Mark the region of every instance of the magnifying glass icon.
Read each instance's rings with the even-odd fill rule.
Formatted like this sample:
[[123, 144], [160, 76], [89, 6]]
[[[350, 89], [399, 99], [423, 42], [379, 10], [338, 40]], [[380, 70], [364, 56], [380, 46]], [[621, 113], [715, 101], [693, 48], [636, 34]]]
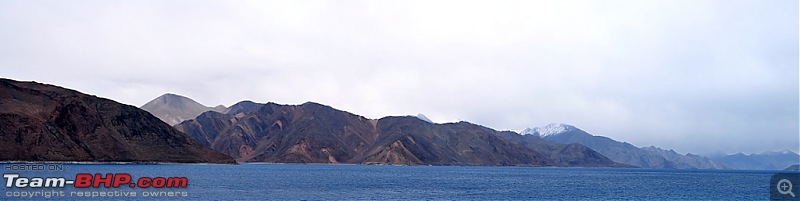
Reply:
[[793, 187], [791, 182], [787, 179], [781, 179], [777, 184], [777, 189], [779, 193], [784, 195], [789, 194], [793, 197], [795, 197], [795, 194], [791, 191]]

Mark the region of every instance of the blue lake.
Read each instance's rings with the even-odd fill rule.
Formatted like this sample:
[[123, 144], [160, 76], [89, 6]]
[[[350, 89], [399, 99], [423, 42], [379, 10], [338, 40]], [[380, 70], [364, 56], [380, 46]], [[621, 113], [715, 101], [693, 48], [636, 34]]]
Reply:
[[[160, 199], [183, 200], [189, 199], [198, 200], [610, 200], [769, 200], [769, 178], [777, 171], [674, 170], [585, 168], [519, 167], [443, 166], [378, 166], [356, 165], [288, 164], [199, 165], [128, 165], [64, 164], [64, 171], [38, 171], [4, 170], [4, 174], [17, 173], [22, 177], [65, 177], [69, 180], [74, 179], [77, 173], [129, 173], [135, 180], [140, 177], [188, 177], [188, 188], [141, 189], [124, 186], [119, 188], [76, 188], [69, 186], [62, 188], [3, 188], [3, 199], [35, 199], [70, 200], [100, 199], [147, 200]], [[100, 192], [138, 192], [136, 197], [113, 196], [109, 197], [91, 197], [75, 196], [76, 192]], [[53, 190], [64, 191], [67, 195], [46, 197], [41, 194], [26, 198], [20, 198], [22, 192], [49, 191]], [[145, 192], [154, 193], [168, 191], [179, 192], [173, 196], [158, 195], [144, 197]]]

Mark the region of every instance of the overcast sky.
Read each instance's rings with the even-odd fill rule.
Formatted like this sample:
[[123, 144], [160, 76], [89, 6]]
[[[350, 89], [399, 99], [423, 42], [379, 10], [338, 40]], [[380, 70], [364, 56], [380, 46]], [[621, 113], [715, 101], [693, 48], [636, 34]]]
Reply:
[[571, 124], [596, 135], [603, 135], [639, 146], [653, 145], [682, 153], [741, 152], [747, 153], [786, 149], [799, 151], [798, 83], [798, 0], [766, 1], [637, 1], [218, 1], [5, 1], [0, 1], [0, 77], [53, 84], [139, 106], [166, 92], [181, 94], [209, 106], [222, 104], [229, 106], [241, 100], [295, 104], [314, 101], [371, 118], [422, 113], [437, 122], [469, 121], [500, 130], [517, 130], [559, 122]]

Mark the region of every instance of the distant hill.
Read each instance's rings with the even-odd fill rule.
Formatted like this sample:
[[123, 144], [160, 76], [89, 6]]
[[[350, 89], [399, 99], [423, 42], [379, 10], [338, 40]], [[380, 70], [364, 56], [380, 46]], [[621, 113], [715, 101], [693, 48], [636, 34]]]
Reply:
[[764, 170], [782, 170], [792, 165], [800, 163], [800, 155], [794, 152], [786, 150], [781, 152], [765, 152], [758, 154], [751, 154], [747, 155], [742, 153], [733, 154], [733, 155], [712, 156], [713, 159], [734, 169]]
[[[222, 112], [221, 113], [234, 115], [248, 113], [258, 109], [259, 108], [263, 106], [263, 104], [256, 103], [251, 101], [242, 101], [240, 102], [235, 104], [228, 108]], [[221, 112], [218, 110], [212, 110], [214, 111]]]
[[228, 109], [221, 105], [214, 107], [207, 107], [189, 98], [174, 94], [168, 93], [160, 96], [152, 100], [139, 108], [146, 110], [171, 126], [179, 123], [185, 120], [192, 119], [203, 112], [210, 111], [224, 112]]
[[[567, 164], [567, 166], [596, 167], [609, 167], [609, 163], [612, 160], [601, 154], [587, 147], [577, 143], [565, 144], [554, 143], [549, 141], [544, 140], [536, 136], [530, 135], [522, 135], [509, 131], [497, 132], [500, 137], [535, 150], [548, 156], [558, 163]], [[611, 166], [612, 167], [638, 167], [636, 166], [619, 163]]]
[[[310, 163], [400, 164], [407, 165], [497, 165], [554, 166], [628, 167], [615, 162], [581, 145], [561, 145], [541, 140], [527, 145], [500, 136], [499, 132], [482, 126], [464, 122], [441, 124], [434, 124], [413, 116], [399, 117], [386, 117], [379, 119], [369, 119], [324, 105], [310, 102], [299, 105], [283, 105], [269, 103], [238, 112], [222, 113], [211, 111], [199, 115], [196, 119], [185, 121], [175, 126], [207, 146], [245, 162]], [[535, 144], [544, 144], [546, 152], [538, 152]], [[511, 132], [505, 136], [519, 135]]]
[[522, 131], [521, 134], [541, 138], [548, 141], [565, 144], [576, 143], [584, 145], [606, 156], [616, 162], [647, 168], [689, 169], [725, 169], [726, 167], [707, 158], [700, 156], [691, 154], [681, 155], [672, 150], [665, 150], [655, 147], [646, 147], [640, 148], [628, 143], [617, 141], [607, 137], [592, 135], [574, 126], [563, 124], [550, 124], [543, 127], [529, 128]]
[[188, 163], [234, 163], [232, 158], [202, 146], [185, 134], [171, 127], [144, 110], [107, 99], [85, 94], [65, 88], [33, 82], [21, 82], [8, 79], [0, 79], [0, 144], [0, 161], [70, 161], [93, 162], [165, 162]]

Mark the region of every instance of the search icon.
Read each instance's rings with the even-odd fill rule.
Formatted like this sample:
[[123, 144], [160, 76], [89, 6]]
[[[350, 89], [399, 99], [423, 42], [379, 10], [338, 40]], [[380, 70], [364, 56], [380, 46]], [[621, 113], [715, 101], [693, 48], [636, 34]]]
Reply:
[[788, 194], [792, 196], [793, 197], [795, 197], [795, 194], [791, 191], [793, 187], [791, 182], [787, 179], [781, 179], [777, 184], [777, 189], [779, 193], [784, 195]]

